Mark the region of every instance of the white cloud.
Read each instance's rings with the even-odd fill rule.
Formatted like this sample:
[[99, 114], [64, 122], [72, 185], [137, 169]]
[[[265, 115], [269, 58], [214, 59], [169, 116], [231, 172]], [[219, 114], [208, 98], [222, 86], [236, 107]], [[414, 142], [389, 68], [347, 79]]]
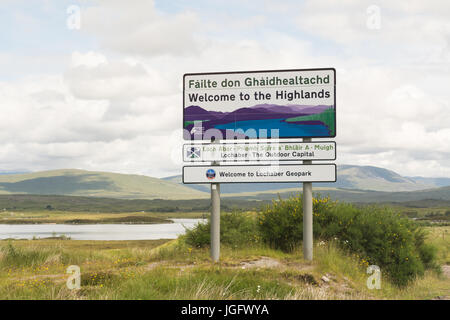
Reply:
[[142, 96], [154, 96], [170, 94], [173, 90], [167, 82], [163, 74], [156, 72], [133, 59], [123, 59], [109, 60], [104, 56], [98, 53], [92, 52], [85, 54], [76, 52], [72, 54], [72, 59], [69, 67], [64, 74], [64, 78], [74, 96], [81, 99], [116, 99], [121, 101]]
[[[297, 24], [302, 31], [341, 45], [345, 45], [344, 50], [350, 53], [387, 59], [386, 63], [408, 64], [415, 63], [426, 64], [431, 63], [448, 64], [450, 57], [449, 50], [450, 28], [450, 3], [446, 1], [391, 1], [383, 0], [375, 3], [370, 0], [359, 1], [355, 0], [342, 1], [322, 0], [306, 0], [299, 8]], [[378, 13], [367, 9], [374, 6], [379, 9], [379, 29], [368, 26], [368, 20]]]
[[404, 174], [415, 175], [409, 171], [412, 165], [404, 166], [405, 162], [418, 164], [424, 162], [436, 161], [442, 165], [439, 170], [425, 166], [421, 169], [424, 175], [436, 176], [440, 174], [449, 176], [450, 170], [448, 160], [449, 155], [450, 137], [448, 126], [450, 122], [449, 103], [445, 98], [448, 93], [442, 92], [439, 96], [420, 88], [421, 74], [416, 69], [396, 73], [394, 68], [367, 67], [363, 69], [349, 71], [340, 78], [338, 73], [338, 141], [342, 151], [340, 162], [384, 165], [389, 168], [395, 169]]
[[[448, 84], [450, 80], [450, 56], [448, 20], [449, 9], [447, 3], [413, 1], [408, 3], [381, 1], [381, 30], [369, 30], [366, 26], [366, 9], [372, 2], [342, 1], [308, 1], [299, 5], [292, 4], [279, 7], [273, 2], [265, 2], [263, 7], [281, 9], [284, 23], [297, 16], [297, 24], [286, 30], [274, 28], [272, 10], [250, 14], [247, 22], [236, 16], [229, 28], [220, 26], [228, 15], [219, 11], [204, 21], [201, 10], [194, 13], [187, 10], [172, 14], [157, 12], [152, 1], [115, 1], [103, 1], [82, 11], [82, 30], [99, 41], [101, 49], [74, 52], [68, 60], [66, 72], [53, 76], [41, 75], [0, 83], [0, 99], [5, 116], [0, 118], [0, 139], [5, 142], [0, 150], [0, 165], [5, 169], [26, 168], [36, 170], [73, 167], [86, 169], [146, 174], [161, 176], [180, 173], [180, 165], [174, 158], [181, 144], [175, 132], [181, 128], [182, 101], [181, 94], [183, 72], [194, 72], [323, 67], [337, 67], [338, 163], [345, 163], [382, 166], [405, 175], [450, 176], [450, 113]], [[12, 58], [0, 57], [0, 66], [8, 65]], [[211, 36], [211, 31], [222, 33], [223, 37]]]
[[88, 67], [93, 68], [103, 64], [106, 64], [108, 61], [105, 55], [102, 54], [97, 52], [91, 51], [88, 52], [84, 54], [80, 52], [76, 51], [72, 53], [70, 62], [69, 64], [70, 68], [84, 67]]
[[197, 50], [197, 46], [194, 34], [199, 24], [194, 13], [188, 11], [170, 15], [157, 12], [153, 1], [133, 0], [129, 1], [115, 0], [100, 0], [94, 5], [82, 10], [82, 29], [90, 34], [95, 35], [103, 47], [127, 54], [150, 55], [163, 55], [167, 53], [181, 55]]

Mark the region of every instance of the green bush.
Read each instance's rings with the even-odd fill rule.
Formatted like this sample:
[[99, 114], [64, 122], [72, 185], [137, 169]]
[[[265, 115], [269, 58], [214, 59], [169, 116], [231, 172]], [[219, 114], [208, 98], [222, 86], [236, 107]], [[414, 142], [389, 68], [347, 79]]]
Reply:
[[[340, 246], [359, 256], [362, 266], [377, 265], [388, 274], [393, 282], [399, 285], [404, 285], [419, 275], [423, 275], [425, 268], [435, 268], [436, 249], [432, 246], [425, 244], [425, 235], [423, 231], [415, 222], [396, 213], [390, 209], [373, 206], [369, 207], [359, 207], [349, 204], [334, 202], [319, 196], [313, 200], [313, 230], [315, 239], [330, 240], [338, 242]], [[303, 198], [299, 196], [284, 200], [280, 199], [263, 210], [258, 217], [258, 224], [262, 240], [275, 248], [291, 252], [295, 247], [300, 245], [303, 237]]]
[[292, 197], [287, 201], [280, 199], [277, 201], [273, 201], [271, 206], [267, 206], [258, 216], [258, 225], [262, 239], [266, 243], [275, 248], [285, 251], [292, 251], [302, 240], [303, 232], [302, 230], [303, 226], [302, 201], [301, 197]]
[[[222, 213], [221, 218], [220, 233], [221, 243], [227, 245], [234, 247], [241, 247], [257, 243], [259, 239], [255, 219], [247, 214], [243, 213], [233, 212], [231, 213]], [[208, 219], [207, 223], [200, 223], [190, 230], [188, 229], [184, 237], [187, 244], [193, 247], [205, 247], [210, 245], [210, 219]]]

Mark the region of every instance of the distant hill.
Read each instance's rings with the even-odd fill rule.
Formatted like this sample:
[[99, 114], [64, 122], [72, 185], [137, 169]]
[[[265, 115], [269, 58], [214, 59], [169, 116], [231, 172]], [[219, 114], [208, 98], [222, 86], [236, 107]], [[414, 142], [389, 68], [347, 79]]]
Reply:
[[[401, 203], [406, 206], [416, 207], [433, 206], [439, 205], [444, 206], [450, 206], [450, 187], [442, 187], [423, 190], [413, 191], [389, 192], [358, 190], [331, 188], [313, 188], [313, 192], [321, 194], [323, 196], [329, 196], [335, 200], [357, 203]], [[261, 192], [252, 192], [236, 194], [225, 194], [224, 198], [242, 199], [266, 201], [279, 197], [284, 198], [298, 194], [301, 189], [284, 189]]]
[[[342, 165], [338, 165], [337, 183], [318, 183], [314, 185], [317, 187], [339, 188], [378, 191], [408, 191], [421, 190], [450, 185], [450, 179], [444, 178], [428, 178], [431, 179], [442, 179], [438, 182], [444, 183], [448, 179], [448, 184], [436, 184], [434, 180], [416, 180], [413, 178], [404, 177], [390, 170], [378, 167], [370, 166]], [[221, 184], [221, 193], [258, 192], [262, 192], [271, 190], [298, 189], [301, 187], [301, 183], [254, 183], [250, 184]], [[209, 185], [186, 185], [196, 190], [209, 192]], [[163, 179], [177, 183], [181, 183], [181, 176], [172, 176]]]
[[[169, 200], [178, 199], [182, 200], [191, 199], [209, 199], [210, 185], [182, 185], [180, 176], [174, 176], [161, 179], [140, 175], [134, 175], [105, 172], [97, 172], [72, 169], [59, 170], [32, 173], [0, 175], [0, 195], [18, 194], [35, 195], [55, 195], [114, 198], [123, 199], [162, 199]], [[339, 195], [353, 201], [358, 201], [358, 193], [364, 193], [364, 199], [370, 201], [408, 201], [412, 199], [419, 199], [415, 195], [421, 197], [420, 199], [449, 199], [450, 188], [435, 189], [437, 183], [442, 184], [446, 183], [445, 178], [413, 178], [403, 177], [392, 171], [382, 168], [367, 166], [338, 165], [338, 179], [336, 183], [314, 183], [314, 190], [326, 189], [326, 193]], [[233, 197], [247, 196], [256, 199], [268, 199], [279, 193], [285, 194], [301, 191], [301, 183], [256, 183], [254, 184], [221, 184], [221, 193]], [[422, 192], [413, 195], [408, 192], [420, 190]], [[402, 200], [391, 199], [391, 196], [400, 196]]]
[[421, 183], [438, 187], [441, 187], [450, 186], [450, 178], [434, 178], [420, 177], [417, 176], [413, 177], [409, 177], [409, 179], [411, 179], [419, 183]]
[[89, 196], [101, 197], [139, 199], [182, 199], [205, 198], [209, 195], [179, 184], [159, 179], [141, 175], [133, 175], [104, 172], [97, 172], [72, 169], [58, 170], [33, 173], [0, 175], [0, 194], [27, 194], [50, 195]]
[[393, 171], [383, 168], [371, 166], [340, 165], [338, 168], [338, 182], [333, 186], [340, 188], [344, 188], [364, 190], [385, 191], [409, 191], [420, 190], [435, 187], [435, 185], [430, 184], [413, 180], [413, 179], [402, 176]]

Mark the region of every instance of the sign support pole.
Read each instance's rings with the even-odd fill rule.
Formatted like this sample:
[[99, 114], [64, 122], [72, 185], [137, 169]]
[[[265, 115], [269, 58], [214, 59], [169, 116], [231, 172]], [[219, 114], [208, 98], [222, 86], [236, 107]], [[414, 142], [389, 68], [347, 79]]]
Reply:
[[[220, 183], [211, 183], [211, 207], [210, 230], [210, 240], [211, 254], [211, 258], [213, 262], [218, 262], [220, 255]], [[213, 162], [212, 165], [217, 165], [217, 162]], [[219, 143], [216, 140], [212, 143]]]
[[[305, 260], [312, 261], [313, 259], [313, 212], [312, 189], [312, 182], [304, 182], [303, 185], [303, 255]], [[312, 138], [303, 138], [303, 142], [311, 142]], [[304, 160], [302, 164], [310, 164], [313, 162], [310, 160]]]

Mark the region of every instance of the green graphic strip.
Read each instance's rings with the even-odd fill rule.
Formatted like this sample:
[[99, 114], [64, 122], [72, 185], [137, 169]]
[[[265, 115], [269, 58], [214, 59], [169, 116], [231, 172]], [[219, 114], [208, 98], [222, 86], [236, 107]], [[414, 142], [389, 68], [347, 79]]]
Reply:
[[328, 128], [331, 136], [335, 136], [335, 113], [334, 108], [330, 108], [325, 110], [321, 113], [307, 116], [301, 116], [287, 119], [284, 121], [289, 122], [312, 121], [320, 121], [324, 123]]

